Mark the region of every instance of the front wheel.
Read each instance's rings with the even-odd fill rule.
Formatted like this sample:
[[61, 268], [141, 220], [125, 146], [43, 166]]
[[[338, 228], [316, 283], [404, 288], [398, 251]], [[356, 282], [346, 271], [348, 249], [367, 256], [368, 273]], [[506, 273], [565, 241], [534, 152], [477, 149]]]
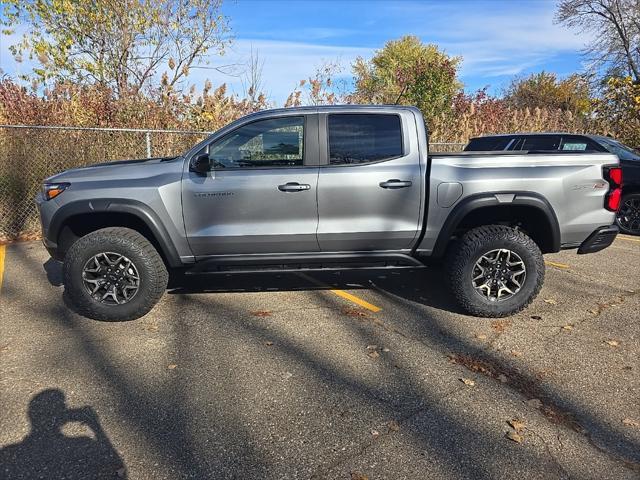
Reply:
[[168, 274], [161, 257], [151, 243], [141, 234], [131, 229], [120, 227], [111, 227], [95, 231], [77, 240], [70, 248], [65, 257], [63, 269], [65, 290], [65, 296], [75, 311], [88, 318], [110, 321], [120, 321], [136, 319], [148, 313], [164, 294], [168, 280]]
[[502, 317], [512, 315], [522, 310], [530, 304], [540, 291], [544, 280], [545, 268], [542, 254], [536, 243], [524, 233], [516, 229], [498, 225], [491, 225], [472, 229], [465, 234], [450, 251], [447, 257], [446, 264], [448, 271], [450, 289], [461, 307], [470, 314], [483, 317]]

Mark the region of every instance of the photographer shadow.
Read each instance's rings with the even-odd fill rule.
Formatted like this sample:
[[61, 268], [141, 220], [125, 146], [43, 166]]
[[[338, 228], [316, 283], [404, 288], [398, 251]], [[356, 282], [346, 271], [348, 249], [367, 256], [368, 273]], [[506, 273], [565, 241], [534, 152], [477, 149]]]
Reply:
[[[57, 389], [49, 389], [41, 392], [34, 396], [29, 403], [28, 414], [31, 425], [31, 432], [20, 442], [0, 449], [0, 478], [15, 479], [58, 479], [62, 478], [79, 479], [127, 478], [126, 467], [99, 423], [97, 415], [91, 407], [71, 409], [66, 406], [64, 393]], [[66, 435], [62, 428], [73, 431], [73, 436]]]

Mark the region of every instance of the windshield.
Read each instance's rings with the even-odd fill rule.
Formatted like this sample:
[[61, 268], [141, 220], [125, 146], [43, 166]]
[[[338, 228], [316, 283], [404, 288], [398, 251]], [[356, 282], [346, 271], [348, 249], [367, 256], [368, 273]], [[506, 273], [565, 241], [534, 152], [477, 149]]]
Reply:
[[615, 154], [622, 160], [640, 160], [640, 152], [617, 141], [609, 138], [598, 138], [599, 142], [610, 152]]

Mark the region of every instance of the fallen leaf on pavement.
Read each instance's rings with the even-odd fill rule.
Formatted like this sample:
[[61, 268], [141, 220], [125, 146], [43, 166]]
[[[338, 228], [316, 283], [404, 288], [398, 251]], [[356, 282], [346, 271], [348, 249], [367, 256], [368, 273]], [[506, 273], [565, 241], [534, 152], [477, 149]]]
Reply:
[[271, 316], [273, 312], [264, 310], [259, 310], [257, 311], [253, 311], [249, 313], [252, 315], [258, 317], [264, 317]]
[[511, 326], [512, 322], [509, 320], [495, 320], [491, 322], [491, 328], [500, 333], [504, 332], [505, 330]]
[[369, 480], [369, 477], [359, 472], [358, 472], [355, 471], [350, 473], [351, 477], [351, 480]]
[[521, 444], [524, 440], [522, 436], [516, 432], [512, 431], [510, 431], [506, 433], [505, 437], [510, 440], [517, 443]]
[[629, 418], [626, 418], [622, 420], [622, 423], [627, 426], [634, 427], [640, 427], [640, 422], [634, 420]]
[[573, 325], [569, 324], [565, 325], [561, 328], [564, 330], [570, 331], [571, 330], [574, 328]]
[[465, 385], [470, 386], [474, 386], [475, 384], [476, 383], [472, 380], [467, 378], [460, 378], [460, 382], [461, 380]]
[[368, 315], [364, 310], [356, 308], [351, 308], [347, 307], [342, 309], [342, 313], [345, 315], [355, 317], [367, 317]]
[[377, 350], [372, 350], [367, 353], [368, 356], [373, 359], [376, 359], [380, 357], [380, 355]]
[[387, 425], [390, 431], [394, 431], [395, 432], [399, 430], [400, 428], [400, 426], [396, 420], [392, 420], [388, 422]]
[[552, 305], [557, 305], [558, 302], [554, 299], [544, 299], [544, 302]]
[[534, 398], [526, 401], [527, 405], [528, 405], [534, 408], [540, 408], [542, 407], [542, 403], [539, 399], [535, 398]]
[[539, 315], [532, 315], [529, 317], [533, 320], [542, 320], [542, 317]]
[[170, 364], [166, 367], [169, 369], [173, 369], [177, 368], [177, 364]]
[[518, 433], [522, 433], [526, 425], [524, 421], [521, 420], [516, 418], [508, 421], [506, 422]]
[[619, 342], [615, 340], [607, 340], [604, 342], [610, 346], [615, 347], [619, 346]]
[[483, 340], [487, 338], [487, 335], [485, 334], [480, 334], [476, 335], [476, 338], [482, 340]]

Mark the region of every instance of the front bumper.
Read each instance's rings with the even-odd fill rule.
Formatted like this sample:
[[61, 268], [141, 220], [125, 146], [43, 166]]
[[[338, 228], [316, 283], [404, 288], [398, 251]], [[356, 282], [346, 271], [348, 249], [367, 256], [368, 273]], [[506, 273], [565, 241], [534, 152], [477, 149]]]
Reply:
[[580, 246], [577, 253], [580, 254], [594, 253], [604, 249], [611, 245], [615, 239], [619, 231], [617, 226], [613, 225], [611, 226], [606, 226], [600, 227], [593, 232]]
[[45, 201], [40, 192], [35, 198], [35, 202], [38, 210], [42, 236], [42, 242], [52, 258], [59, 259], [58, 250], [58, 246], [55, 241], [49, 238], [49, 227], [52, 218], [57, 208], [57, 204], [53, 200], [49, 201]]

